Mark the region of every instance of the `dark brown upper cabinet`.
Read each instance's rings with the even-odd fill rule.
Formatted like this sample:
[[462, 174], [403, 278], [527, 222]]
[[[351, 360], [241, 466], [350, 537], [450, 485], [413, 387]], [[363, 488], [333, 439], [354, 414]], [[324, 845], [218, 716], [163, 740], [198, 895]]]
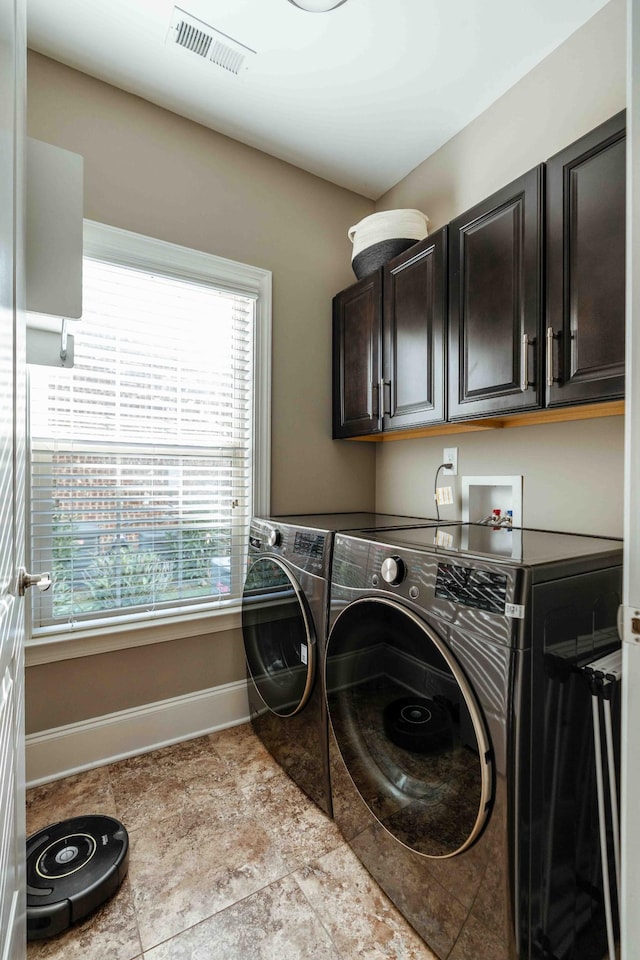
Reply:
[[386, 265], [383, 270], [383, 378], [380, 390], [383, 431], [394, 430], [445, 422], [445, 342], [447, 291], [447, 231], [445, 227], [418, 243]]
[[541, 297], [543, 168], [541, 164], [452, 221], [449, 229], [449, 420], [460, 420], [535, 409], [542, 403], [541, 368]]
[[623, 111], [547, 161], [546, 211], [547, 217], [547, 250], [546, 359], [546, 399], [547, 407], [620, 398], [624, 395], [625, 299], [625, 115]]
[[382, 425], [379, 400], [382, 305], [381, 270], [337, 294], [333, 301], [333, 438], [344, 438], [369, 435], [380, 431]]
[[443, 228], [395, 258], [380, 270], [338, 294], [333, 302], [333, 437], [340, 438], [367, 435], [445, 422], [445, 340], [447, 293], [446, 269], [447, 247], [447, 228]]

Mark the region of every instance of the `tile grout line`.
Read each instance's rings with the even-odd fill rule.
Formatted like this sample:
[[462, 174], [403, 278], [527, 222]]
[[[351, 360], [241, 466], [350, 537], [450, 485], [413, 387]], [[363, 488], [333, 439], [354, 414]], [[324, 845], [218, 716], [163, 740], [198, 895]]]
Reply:
[[[133, 883], [129, 883], [130, 898], [138, 941], [141, 953], [137, 956], [133, 957], [132, 960], [139, 960], [144, 957], [144, 952], [138, 916], [138, 912], [134, 892]], [[111, 768], [112, 764], [106, 764], [106, 773], [116, 815], [119, 820], [120, 814], [116, 797], [116, 791], [111, 776]], [[129, 880], [129, 867], [127, 867], [127, 873], [125, 880]], [[129, 830], [125, 827], [127, 830], [127, 836], [131, 837]], [[131, 847], [131, 843], [129, 839], [129, 852]]]
[[[316, 910], [313, 904], [300, 884], [294, 874], [293, 879], [303, 896], [312, 912], [326, 933], [337, 954], [338, 960], [344, 960], [343, 955], [336, 943], [331, 932], [328, 928], [323, 919]], [[333, 852], [343, 846], [347, 846], [346, 841], [343, 841], [340, 845], [329, 852]], [[305, 866], [312, 867], [311, 863], [303, 865]]]

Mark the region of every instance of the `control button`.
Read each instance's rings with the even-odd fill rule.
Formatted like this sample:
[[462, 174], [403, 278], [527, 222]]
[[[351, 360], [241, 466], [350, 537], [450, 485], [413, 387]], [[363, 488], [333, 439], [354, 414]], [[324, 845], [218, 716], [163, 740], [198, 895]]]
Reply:
[[372, 585], [376, 588], [379, 584], [379, 578], [378, 574], [373, 574], [371, 580]]
[[65, 864], [76, 858], [78, 854], [78, 848], [72, 845], [70, 845], [61, 849], [55, 856], [56, 863], [61, 864]]
[[271, 548], [275, 547], [279, 545], [281, 541], [281, 535], [279, 530], [274, 528], [270, 532], [268, 538], [268, 544]]
[[419, 595], [419, 589], [414, 584], [409, 590], [409, 597], [414, 600], [418, 599]]
[[382, 577], [388, 584], [397, 585], [405, 578], [406, 572], [406, 568], [404, 562], [400, 557], [392, 556], [385, 559], [382, 564], [381, 571]]

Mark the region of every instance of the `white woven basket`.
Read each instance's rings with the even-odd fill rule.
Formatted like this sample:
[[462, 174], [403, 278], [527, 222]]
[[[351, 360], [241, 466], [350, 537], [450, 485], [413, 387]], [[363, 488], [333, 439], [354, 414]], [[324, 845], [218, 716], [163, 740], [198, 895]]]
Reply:
[[351, 262], [355, 273], [360, 278], [373, 272], [380, 266], [415, 243], [425, 238], [428, 234], [429, 218], [419, 210], [409, 209], [400, 209], [380, 212], [368, 216], [349, 228], [348, 236], [353, 245]]
[[399, 210], [382, 211], [368, 216], [348, 229], [348, 236], [353, 244], [352, 259], [364, 249], [383, 240], [403, 238], [410, 239], [417, 241], [424, 239], [428, 234], [429, 218], [420, 211], [412, 209], [397, 209]]

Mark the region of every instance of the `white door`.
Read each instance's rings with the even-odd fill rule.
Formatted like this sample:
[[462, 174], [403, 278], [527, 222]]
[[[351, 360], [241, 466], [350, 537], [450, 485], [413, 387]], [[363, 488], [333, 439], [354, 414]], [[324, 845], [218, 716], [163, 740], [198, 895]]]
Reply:
[[640, 49], [640, 0], [627, 0], [627, 29], [629, 37], [627, 125], [629, 133], [627, 145], [627, 359], [625, 426], [625, 556], [623, 638], [623, 715], [622, 738], [622, 930], [622, 960], [634, 960], [638, 955], [640, 940], [640, 822], [638, 816], [640, 801], [640, 765], [638, 747], [640, 740], [640, 592], [640, 232]]
[[18, 571], [24, 563], [24, 395], [24, 352], [23, 201], [23, 169], [26, 37], [25, 30], [24, 0], [0, 0], [0, 956], [1, 960], [20, 960], [25, 956], [24, 797], [24, 742], [23, 723], [24, 701], [24, 600], [18, 597]]

